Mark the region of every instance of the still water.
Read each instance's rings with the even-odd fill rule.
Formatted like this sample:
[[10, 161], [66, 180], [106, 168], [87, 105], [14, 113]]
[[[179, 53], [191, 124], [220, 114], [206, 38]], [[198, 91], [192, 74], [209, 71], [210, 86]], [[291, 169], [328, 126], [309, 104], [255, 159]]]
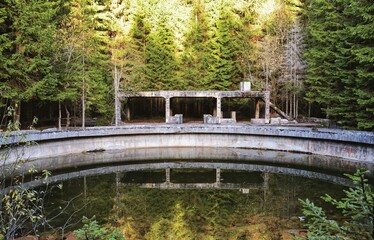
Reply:
[[[264, 161], [264, 156], [269, 153], [263, 152], [262, 158], [230, 159], [210, 159], [203, 155], [201, 159], [166, 159], [162, 160], [158, 157], [154, 160], [148, 158], [144, 160], [112, 161], [108, 159], [86, 165], [75, 159], [76, 166], [55, 170], [50, 180], [52, 184], [61, 188], [52, 187], [47, 202], [47, 211], [50, 217], [59, 215], [52, 224], [69, 232], [80, 227], [82, 216], [93, 217], [100, 223], [119, 227], [127, 239], [183, 239], [216, 239], [279, 239], [287, 232], [303, 228], [303, 214], [298, 200], [308, 198], [330, 210], [319, 197], [327, 193], [340, 199], [342, 191], [349, 183], [342, 175], [343, 171], [339, 170], [342, 163], [338, 164], [339, 168], [332, 168], [330, 162], [323, 158], [313, 158], [320, 166], [320, 170], [316, 172], [317, 166], [297, 164], [293, 161], [299, 157], [309, 157], [290, 153], [286, 155], [282, 153], [283, 158], [274, 158], [274, 152], [270, 154], [272, 161]], [[100, 155], [109, 156], [101, 153], [91, 153], [91, 157], [101, 159]], [[331, 209], [328, 213], [338, 218], [338, 214]], [[331, 168], [326, 167], [322, 162], [327, 163]], [[283, 159], [287, 164], [280, 164]]]

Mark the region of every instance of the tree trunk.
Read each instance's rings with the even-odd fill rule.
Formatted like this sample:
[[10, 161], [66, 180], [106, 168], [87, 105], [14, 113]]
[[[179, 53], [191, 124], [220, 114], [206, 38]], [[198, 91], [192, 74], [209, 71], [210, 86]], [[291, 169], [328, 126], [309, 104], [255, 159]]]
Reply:
[[16, 101], [14, 104], [14, 111], [13, 122], [16, 123], [20, 123], [21, 111], [21, 101]]
[[[85, 46], [83, 41], [83, 47], [82, 64], [83, 65], [82, 72], [82, 128], [85, 129], [85, 122], [86, 118], [85, 114], [86, 108], [86, 93], [85, 70]], [[83, 40], [85, 40], [85, 35], [83, 35]]]
[[285, 94], [286, 98], [285, 103], [286, 114], [289, 115], [289, 103], [288, 92], [287, 90]]
[[289, 115], [292, 119], [293, 113], [293, 101], [292, 94], [293, 93], [289, 92]]
[[308, 118], [310, 118], [311, 114], [311, 104], [308, 100]]
[[77, 122], [76, 119], [77, 121], [76, 116], [76, 103], [74, 103], [73, 106], [73, 126], [76, 127], [77, 126], [76, 123]]
[[[86, 117], [85, 113], [86, 111], [86, 87], [85, 78], [84, 65], [83, 68], [83, 72], [82, 89], [82, 100], [81, 98], [82, 106], [82, 114], [81, 125], [83, 129], [85, 129], [85, 125]], [[85, 64], [85, 59], [83, 55], [83, 65]]]
[[115, 64], [114, 66], [114, 72], [113, 77], [114, 83], [114, 87], [115, 93], [114, 91], [115, 109], [115, 126], [118, 126], [121, 119], [121, 112], [119, 98], [118, 94], [119, 92], [119, 87], [120, 75], [118, 72], [117, 66]]
[[81, 125], [82, 123], [82, 128], [85, 129], [85, 120], [86, 116], [85, 115], [86, 108], [85, 93], [86, 95], [85, 90], [85, 82], [83, 79], [82, 92], [82, 101], [81, 99], [82, 103], [82, 120], [80, 121], [82, 121]]
[[70, 126], [70, 113], [68, 109], [67, 105], [65, 105], [66, 119], [66, 128], [67, 130]]
[[61, 118], [62, 120], [61, 105], [61, 101], [58, 101], [58, 130], [61, 130], [61, 120], [62, 122]]

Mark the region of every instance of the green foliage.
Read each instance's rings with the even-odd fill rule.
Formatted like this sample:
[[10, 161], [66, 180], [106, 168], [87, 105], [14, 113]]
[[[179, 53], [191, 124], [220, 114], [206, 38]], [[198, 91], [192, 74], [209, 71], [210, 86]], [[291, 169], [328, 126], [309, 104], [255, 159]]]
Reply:
[[110, 93], [111, 83], [109, 69], [109, 61], [106, 32], [102, 28], [100, 15], [101, 7], [91, 1], [84, 0], [80, 1], [71, 1], [69, 7], [69, 13], [63, 17], [56, 39], [58, 40], [55, 46], [58, 50], [55, 55], [55, 59], [54, 71], [58, 79], [57, 86], [54, 93], [54, 101], [60, 101], [68, 108], [75, 108], [84, 106], [89, 116], [94, 117], [98, 115], [108, 116], [112, 111], [110, 106], [113, 101]]
[[236, 22], [232, 12], [228, 10], [227, 6], [223, 4], [219, 8], [219, 17], [216, 21], [213, 29], [211, 38], [207, 43], [210, 52], [208, 62], [209, 66], [208, 71], [208, 81], [207, 85], [211, 89], [219, 90], [236, 89], [239, 83], [243, 78], [243, 74], [240, 70], [240, 61], [241, 53], [240, 37], [243, 37], [244, 32], [241, 21]]
[[[40, 174], [32, 167], [26, 165], [27, 156], [25, 154], [25, 149], [32, 143], [26, 140], [25, 134], [20, 131], [20, 123], [9, 121], [5, 132], [1, 136], [0, 141], [1, 145], [0, 158], [0, 234], [5, 239], [13, 239], [16, 234], [26, 235], [32, 233], [37, 234], [40, 226], [43, 226], [46, 222], [46, 217], [44, 213], [44, 198], [47, 188], [39, 190], [26, 188], [23, 184], [26, 176], [32, 174], [37, 179], [42, 178], [45, 182], [50, 174], [48, 171], [44, 171]], [[14, 138], [20, 139], [17, 144], [11, 144]], [[15, 110], [9, 109], [8, 114], [13, 115]], [[11, 161], [10, 158], [16, 158]]]
[[[237, 89], [240, 81], [251, 79], [255, 90], [272, 90], [272, 102], [282, 101], [287, 110], [303, 104], [294, 102], [303, 95], [302, 73], [304, 68], [300, 61], [299, 47], [303, 44], [290, 41], [290, 33], [303, 4], [298, 0], [251, 1], [237, 0], [214, 1], [210, 0], [170, 1], [136, 0], [132, 1], [54, 0], [8, 0], [0, 2], [0, 106], [6, 104], [20, 107], [21, 102], [34, 101], [63, 104], [68, 117], [71, 110], [76, 114], [87, 105], [87, 115], [110, 117], [113, 112], [113, 83], [119, 81], [120, 91], [157, 90], [177, 89], [222, 90]], [[308, 64], [306, 83], [306, 98], [309, 102], [318, 104], [330, 118], [338, 121], [346, 127], [370, 130], [374, 129], [373, 70], [373, 6], [370, 0], [307, 0], [305, 4], [304, 22], [306, 45], [305, 58]], [[293, 54], [294, 59], [288, 59]]]
[[[144, 233], [146, 239], [235, 239], [237, 238], [231, 238], [240, 232], [250, 231], [247, 227], [250, 220], [254, 215], [258, 214], [259, 208], [262, 208], [261, 198], [256, 198], [259, 190], [253, 190], [253, 194], [243, 194], [238, 190], [174, 190], [144, 189], [132, 187], [125, 188], [120, 188], [120, 196], [117, 216], [121, 216], [121, 222], [126, 225], [125, 232], [125, 237], [133, 239], [144, 238]], [[274, 207], [274, 203], [268, 203], [270, 208]], [[277, 224], [277, 228], [282, 225], [284, 226], [284, 222]], [[284, 201], [282, 204], [278, 203], [280, 208], [284, 205]], [[271, 231], [275, 232], [276, 227], [273, 227]], [[263, 219], [259, 216], [256, 220]]]
[[146, 63], [145, 70], [146, 82], [149, 84], [148, 87], [149, 90], [162, 90], [183, 89], [183, 87], [180, 83], [180, 79], [175, 75], [177, 68], [175, 54], [174, 36], [172, 31], [170, 27], [168, 26], [166, 18], [161, 18], [160, 22], [157, 29], [150, 33], [147, 46], [146, 47]]
[[328, 116], [335, 120], [340, 121], [342, 125], [348, 128], [356, 128], [370, 130], [374, 129], [373, 106], [374, 102], [373, 97], [373, 48], [372, 44], [373, 38], [373, 13], [374, 9], [373, 4], [369, 1], [356, 1], [352, 0], [346, 1], [327, 1], [321, 0], [307, 2], [307, 8], [305, 13], [306, 21], [307, 43], [307, 49], [305, 53], [305, 57], [308, 63], [307, 80], [307, 99], [311, 102], [316, 102], [325, 106], [325, 111]]
[[202, 89], [206, 82], [206, 73], [208, 70], [208, 59], [209, 59], [207, 43], [209, 39], [208, 30], [209, 32], [208, 17], [205, 11], [205, 5], [204, 1], [200, 0], [194, 4], [192, 13], [195, 17], [191, 19], [191, 26], [188, 33], [186, 33], [185, 48], [181, 56], [181, 60], [184, 64], [184, 68], [182, 69], [181, 76], [185, 84], [187, 89]]
[[300, 201], [303, 207], [303, 211], [308, 220], [306, 225], [308, 228], [308, 239], [374, 239], [374, 227], [373, 223], [374, 219], [374, 193], [372, 189], [364, 175], [368, 173], [368, 171], [357, 170], [354, 175], [346, 174], [353, 182], [354, 186], [344, 191], [345, 197], [340, 200], [336, 200], [328, 194], [322, 197], [324, 201], [331, 204], [341, 211], [344, 220], [335, 220], [329, 219], [326, 213], [322, 208], [317, 206], [308, 199]]
[[82, 228], [79, 229], [74, 231], [74, 233], [78, 240], [123, 240], [124, 238], [119, 232], [113, 229], [108, 229], [99, 225], [95, 219], [95, 216], [90, 219], [86, 217], [83, 217], [82, 222], [84, 224]]
[[185, 240], [190, 239], [194, 239], [196, 235], [192, 232], [188, 223], [188, 213], [186, 213], [186, 209], [182, 207], [180, 203], [176, 203], [173, 210], [173, 215], [171, 221], [164, 218], [162, 218], [158, 221], [152, 225], [150, 231], [146, 235], [146, 239], [160, 239], [160, 240], [169, 238], [170, 239], [181, 239]]
[[33, 98], [37, 98], [42, 99], [51, 97], [56, 80], [51, 67], [53, 60], [54, 49], [53, 48], [54, 36], [57, 26], [57, 13], [59, 9], [59, 1], [41, 1], [37, 0], [29, 1], [15, 1], [9, 0], [2, 4], [8, 11], [1, 11], [2, 15], [0, 22], [3, 22], [1, 29], [3, 46], [0, 48], [1, 54], [7, 60], [2, 63], [1, 86], [2, 96], [14, 100], [27, 100]]

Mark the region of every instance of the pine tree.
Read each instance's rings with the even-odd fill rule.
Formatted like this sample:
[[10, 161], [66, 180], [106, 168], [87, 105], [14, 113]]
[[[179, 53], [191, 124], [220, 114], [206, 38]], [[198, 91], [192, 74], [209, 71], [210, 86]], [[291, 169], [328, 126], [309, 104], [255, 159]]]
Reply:
[[127, 42], [127, 65], [130, 69], [128, 71], [124, 85], [124, 89], [128, 91], [133, 91], [141, 89], [146, 91], [150, 83], [147, 83], [145, 72], [146, 56], [146, 47], [148, 43], [148, 36], [151, 30], [149, 25], [150, 25], [146, 17], [146, 14], [142, 8], [143, 7], [139, 7], [134, 14], [132, 26], [129, 35], [130, 38]]
[[208, 81], [207, 86], [211, 89], [220, 90], [237, 89], [238, 84], [244, 77], [240, 62], [241, 54], [241, 50], [243, 50], [244, 42], [244, 29], [241, 22], [236, 20], [233, 15], [231, 6], [222, 2], [218, 8], [219, 15], [212, 30], [211, 38], [208, 43], [210, 53], [209, 54], [208, 65], [209, 63]]
[[60, 48], [62, 51], [59, 57], [59, 64], [58, 72], [60, 81], [59, 84], [62, 90], [58, 95], [58, 100], [67, 104], [76, 104], [80, 99], [82, 122], [82, 126], [85, 127], [86, 112], [106, 115], [112, 108], [108, 107], [108, 95], [110, 86], [107, 49], [105, 42], [105, 32], [100, 31], [99, 21], [96, 17], [100, 10], [100, 6], [95, 4], [89, 0], [82, 0], [77, 2], [73, 0], [70, 4], [70, 12], [60, 32]]
[[373, 129], [373, 97], [372, 78], [373, 74], [371, 50], [373, 49], [370, 44], [372, 41], [372, 21], [373, 5], [366, 1], [327, 1], [321, 0], [309, 3], [306, 13], [307, 21], [308, 46], [305, 55], [308, 65], [307, 77], [306, 82], [308, 87], [307, 98], [309, 102], [316, 102], [324, 106], [324, 110], [329, 117], [337, 121], [342, 125], [348, 128], [352, 128]]
[[183, 89], [183, 86], [180, 80], [176, 75], [177, 67], [175, 54], [175, 50], [174, 37], [173, 33], [168, 25], [166, 17], [161, 17], [160, 21], [157, 27], [154, 31], [149, 34], [149, 38], [148, 43], [146, 47], [146, 64], [147, 64], [145, 68], [146, 80], [149, 85], [149, 90], [164, 90]]
[[[7, 7], [4, 2], [0, 3], [0, 62], [3, 64], [0, 64], [0, 84], [1, 82], [0, 89], [0, 108], [7, 105], [6, 102], [6, 97], [5, 92], [7, 91], [5, 85], [3, 84], [4, 80], [8, 78], [9, 76], [7, 69], [7, 65], [9, 64], [8, 59], [7, 52], [10, 48], [9, 29], [7, 22], [8, 16]], [[0, 123], [0, 127], [2, 125], [3, 119], [1, 119]]]
[[325, 202], [330, 203], [338, 210], [341, 211], [341, 215], [345, 218], [341, 221], [333, 220], [328, 217], [324, 209], [315, 205], [315, 204], [308, 199], [300, 201], [303, 207], [303, 211], [308, 220], [307, 221], [306, 226], [308, 229], [308, 238], [313, 240], [322, 239], [330, 240], [335, 239], [374, 239], [374, 210], [373, 206], [374, 202], [374, 193], [365, 176], [369, 171], [358, 170], [353, 175], [349, 174], [345, 174], [352, 180], [354, 186], [344, 191], [345, 196], [341, 199], [337, 200], [327, 194], [321, 197]]
[[20, 107], [21, 101], [26, 101], [33, 98], [48, 99], [56, 84], [56, 78], [52, 71], [54, 47], [54, 37], [56, 30], [58, 17], [57, 17], [60, 1], [47, 1], [35, 0], [29, 1], [19, 0], [8, 0], [2, 3], [1, 18], [1, 52], [0, 56], [7, 59], [2, 63], [1, 70], [1, 87], [2, 97], [11, 100], [16, 110], [15, 118], [19, 121], [20, 115]]
[[182, 56], [182, 78], [186, 85], [187, 89], [191, 89], [195, 90], [198, 89], [203, 90], [207, 88], [207, 79], [209, 64], [208, 66], [209, 54], [208, 56], [209, 50], [207, 46], [209, 38], [209, 25], [207, 17], [208, 17], [205, 9], [205, 5], [203, 0], [197, 0], [193, 2], [193, 8], [190, 31], [187, 34], [185, 42], [185, 49]]
[[349, 35], [347, 47], [347, 51], [349, 51], [350, 59], [353, 59], [352, 68], [352, 87], [348, 93], [353, 94], [354, 102], [354, 116], [357, 120], [357, 128], [365, 130], [374, 130], [374, 48], [373, 44], [374, 38], [374, 4], [370, 1], [360, 0], [362, 1], [355, 1], [351, 0], [343, 3], [345, 4], [344, 13], [347, 19], [346, 30], [348, 35]]

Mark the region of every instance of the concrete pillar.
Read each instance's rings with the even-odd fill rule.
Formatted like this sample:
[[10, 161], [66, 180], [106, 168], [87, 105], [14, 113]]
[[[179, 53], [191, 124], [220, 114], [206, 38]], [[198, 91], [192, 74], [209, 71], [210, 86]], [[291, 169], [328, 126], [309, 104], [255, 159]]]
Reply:
[[222, 117], [221, 106], [221, 98], [219, 97], [215, 98], [217, 99], [216, 108], [216, 117], [220, 117], [220, 118]]
[[231, 119], [236, 122], [236, 111], [231, 111]]
[[260, 116], [260, 101], [257, 97], [255, 100], [255, 117], [257, 120]]
[[269, 173], [265, 172], [263, 173], [264, 175], [263, 174], [264, 181], [264, 189], [269, 189]]
[[171, 113], [170, 104], [170, 97], [165, 97], [165, 122], [167, 123]]
[[218, 168], [216, 170], [216, 183], [220, 183], [221, 177], [221, 170], [222, 169]]
[[166, 183], [170, 183], [170, 178], [171, 180], [170, 175], [170, 168], [166, 168]]
[[265, 171], [264, 176], [264, 180], [263, 197], [263, 210], [265, 213], [267, 206], [267, 199], [269, 188], [269, 173], [266, 173]]
[[125, 113], [125, 117], [128, 122], [129, 120], [130, 122], [131, 118], [130, 103], [131, 102], [127, 101], [124, 107]]
[[265, 92], [265, 98], [264, 96], [265, 104], [265, 123], [270, 123], [270, 92]]

